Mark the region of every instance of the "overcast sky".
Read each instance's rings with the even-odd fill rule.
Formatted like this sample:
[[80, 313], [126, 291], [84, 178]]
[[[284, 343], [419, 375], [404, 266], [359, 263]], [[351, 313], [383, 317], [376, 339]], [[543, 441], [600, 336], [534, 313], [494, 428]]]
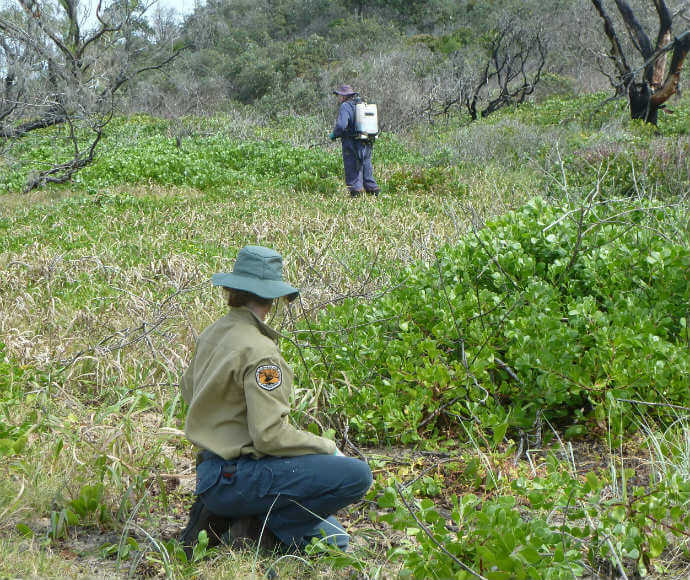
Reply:
[[[147, 11], [148, 18], [152, 19], [156, 13], [157, 8], [160, 7], [161, 9], [170, 8], [175, 10], [177, 14], [177, 18], [181, 21], [183, 17], [193, 12], [194, 8], [197, 3], [202, 4], [204, 0], [158, 0], [157, 4], [152, 5]], [[96, 25], [95, 10], [99, 0], [79, 0], [80, 6], [89, 11], [89, 16], [86, 20], [88, 26]], [[110, 3], [108, 0], [101, 0], [103, 6]], [[148, 3], [154, 0], [141, 0]]]
[[182, 16], [185, 16], [193, 11], [196, 3], [200, 2], [200, 0], [158, 0], [161, 7], [173, 8], [177, 12]]
[[[161, 7], [174, 9], [181, 17], [188, 15], [193, 11], [196, 4], [203, 4], [205, 0], [158, 0]], [[98, 0], [80, 0], [80, 5], [86, 8], [90, 8], [90, 13], [93, 14]], [[0, 8], [19, 5], [16, 0], [0, 0]], [[151, 13], [155, 12], [155, 7], [151, 7], [150, 12]], [[105, 4], [107, 0], [102, 0], [103, 4]]]

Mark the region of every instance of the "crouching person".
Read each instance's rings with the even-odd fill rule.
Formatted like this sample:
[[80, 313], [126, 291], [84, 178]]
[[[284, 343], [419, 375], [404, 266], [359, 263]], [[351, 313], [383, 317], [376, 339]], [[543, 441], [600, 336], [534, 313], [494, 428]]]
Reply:
[[220, 544], [226, 533], [232, 545], [261, 538], [263, 546], [271, 547], [270, 539], [276, 540], [280, 548], [300, 550], [314, 537], [325, 538], [331, 545], [346, 550], [350, 539], [334, 516], [338, 510], [361, 499], [372, 483], [371, 471], [365, 462], [344, 456], [331, 441], [296, 428], [289, 421], [293, 373], [279, 352], [276, 332], [263, 322], [276, 298], [294, 299], [299, 291], [282, 280], [282, 257], [273, 250], [258, 246], [246, 246], [240, 250], [232, 272], [215, 274], [211, 283], [225, 288], [230, 311], [202, 332], [197, 342], [195, 354], [181, 381], [182, 394], [189, 406], [185, 426], [187, 438], [201, 448], [197, 458], [196, 500], [190, 511], [189, 521], [180, 538], [189, 559], [200, 531], [206, 530], [211, 547]]

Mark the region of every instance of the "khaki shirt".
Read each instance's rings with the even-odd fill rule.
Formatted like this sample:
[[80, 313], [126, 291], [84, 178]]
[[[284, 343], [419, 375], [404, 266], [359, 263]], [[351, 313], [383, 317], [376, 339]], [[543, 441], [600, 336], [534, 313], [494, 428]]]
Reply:
[[186, 435], [190, 441], [227, 459], [232, 459], [242, 455], [253, 455], [256, 459], [266, 455], [283, 456], [296, 456], [310, 454], [334, 454], [336, 449], [334, 442], [296, 428], [290, 424], [288, 416], [293, 379], [293, 372], [282, 357], [276, 342], [278, 335], [246, 307], [231, 309], [229, 313], [203, 331], [197, 342], [195, 355], [181, 380], [182, 396], [189, 405], [185, 426]]

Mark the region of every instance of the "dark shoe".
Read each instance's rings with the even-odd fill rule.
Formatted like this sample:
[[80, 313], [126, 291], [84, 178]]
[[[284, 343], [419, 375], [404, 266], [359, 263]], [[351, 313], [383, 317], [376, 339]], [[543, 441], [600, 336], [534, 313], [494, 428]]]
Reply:
[[374, 190], [367, 190], [366, 193], [374, 196], [378, 196], [380, 192], [380, 189], [376, 189]]
[[350, 196], [353, 198], [361, 196], [363, 192], [362, 190], [350, 190]]
[[190, 510], [189, 520], [180, 537], [180, 541], [189, 562], [191, 561], [194, 547], [198, 542], [198, 534], [202, 531], [206, 531], [208, 538], [208, 548], [219, 546], [222, 542], [222, 537], [228, 530], [232, 520], [211, 513], [205, 506], [198, 496]]
[[264, 519], [256, 516], [249, 516], [235, 519], [232, 523], [229, 530], [229, 536], [230, 544], [233, 549], [246, 549], [254, 547], [259, 544], [260, 548], [268, 552], [273, 552], [281, 543], [268, 528], [264, 524]]

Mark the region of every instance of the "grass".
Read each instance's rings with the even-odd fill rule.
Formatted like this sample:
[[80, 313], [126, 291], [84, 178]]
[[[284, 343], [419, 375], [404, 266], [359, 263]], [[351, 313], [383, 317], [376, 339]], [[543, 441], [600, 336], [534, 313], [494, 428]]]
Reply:
[[[225, 311], [219, 296], [208, 284], [212, 273], [230, 268], [237, 250], [246, 243], [273, 246], [285, 256], [287, 279], [302, 289], [302, 300], [291, 315], [314, 321], [325, 306], [351, 296], [363, 300], [386, 290], [402, 267], [420, 261], [433, 261], [436, 250], [539, 193], [558, 197], [557, 168], [551, 157], [555, 143], [563, 144], [562, 154], [570, 160], [594, 141], [610, 144], [637, 137], [636, 129], [621, 123], [613, 130], [602, 121], [592, 126], [578, 120], [558, 125], [558, 103], [550, 102], [541, 108], [527, 108], [468, 127], [450, 125], [403, 138], [387, 136], [376, 147], [374, 165], [384, 193], [378, 198], [349, 199], [341, 183], [339, 153], [333, 145], [313, 148], [299, 127], [314, 127], [314, 120], [267, 125], [260, 119], [183, 120], [183, 152], [173, 149], [175, 127], [166, 121], [146, 118], [120, 119], [106, 140], [100, 159], [71, 186], [18, 195], [16, 188], [0, 196], [0, 374], [0, 528], [0, 575], [62, 577], [156, 575], [175, 577], [265, 578], [273, 565], [282, 577], [342, 578], [328, 559], [303, 561], [227, 551], [214, 552], [210, 559], [190, 564], [163, 557], [161, 545], [184, 524], [194, 478], [192, 448], [180, 433], [185, 410], [176, 385], [200, 331]], [[431, 482], [460, 493], [478, 484], [489, 495], [486, 481], [497, 478], [506, 492], [517, 473], [510, 449], [488, 451], [479, 440], [475, 450], [458, 451], [457, 440], [448, 442], [444, 449], [463, 454], [463, 472], [434, 470], [428, 459], [377, 460], [377, 478], [411, 478], [431, 466]], [[410, 541], [369, 520], [366, 503], [345, 515], [355, 533], [355, 559], [371, 577], [393, 577], [401, 565], [387, 560], [387, 549]], [[647, 433], [660, 474], [687, 467], [687, 423], [680, 420], [671, 434], [656, 426]], [[687, 136], [674, 125], [670, 137], [641, 135], [637, 144], [671, 152], [676, 185], [687, 175]], [[319, 408], [327, 403], [328, 385], [314, 383], [297, 391], [298, 421], [319, 421]], [[54, 519], [74, 507], [89, 485], [105, 489], [94, 508], [77, 515], [77, 522], [60, 530]], [[102, 545], [121, 545], [129, 536], [136, 546], [122, 562], [103, 554]], [[280, 310], [273, 323], [287, 334], [295, 330], [288, 312]], [[223, 158], [228, 146], [238, 154], [247, 153], [246, 164]], [[484, 462], [472, 471], [467, 467], [475, 457]], [[579, 114], [576, 104], [568, 108], [568, 119]], [[650, 172], [651, 187], [657, 187], [661, 178]], [[35, 154], [43, 159], [52, 154], [48, 147]], [[162, 167], [175, 155], [180, 163]], [[235, 142], [239, 134], [250, 143]]]

